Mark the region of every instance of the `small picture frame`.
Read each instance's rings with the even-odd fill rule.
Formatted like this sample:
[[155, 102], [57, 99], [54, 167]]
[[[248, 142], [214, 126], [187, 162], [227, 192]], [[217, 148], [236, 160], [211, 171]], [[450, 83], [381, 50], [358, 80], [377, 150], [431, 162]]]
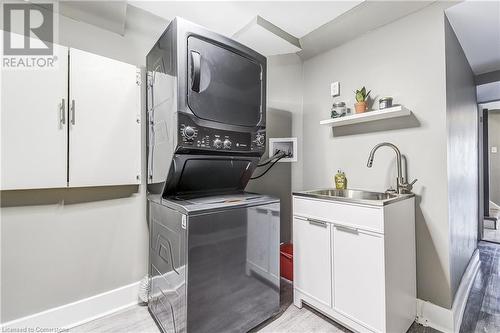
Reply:
[[297, 162], [297, 137], [291, 138], [269, 138], [269, 157], [272, 157], [278, 151], [284, 151], [288, 153], [291, 153], [291, 157], [286, 157], [279, 160], [279, 162]]

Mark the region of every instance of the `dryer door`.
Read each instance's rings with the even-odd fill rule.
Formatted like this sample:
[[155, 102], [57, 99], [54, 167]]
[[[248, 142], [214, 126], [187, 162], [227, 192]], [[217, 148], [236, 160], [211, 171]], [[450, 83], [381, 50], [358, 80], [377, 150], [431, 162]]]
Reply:
[[188, 39], [188, 82], [187, 92], [188, 106], [197, 117], [207, 120], [226, 124], [252, 127], [258, 125], [262, 116], [263, 85], [261, 78], [262, 68], [260, 64], [255, 61], [209, 41], [191, 35]]
[[218, 193], [227, 193], [243, 191], [259, 161], [259, 157], [242, 157], [202, 155], [192, 155], [176, 154], [171, 164], [168, 177], [163, 194], [164, 197]]

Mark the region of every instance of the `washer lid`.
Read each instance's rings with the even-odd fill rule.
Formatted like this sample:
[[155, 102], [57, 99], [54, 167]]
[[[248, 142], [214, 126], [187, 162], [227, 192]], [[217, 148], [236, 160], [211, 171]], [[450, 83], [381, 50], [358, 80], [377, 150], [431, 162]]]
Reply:
[[256, 206], [277, 203], [276, 210], [279, 211], [279, 199], [265, 195], [243, 192], [245, 193], [235, 194], [221, 195], [201, 197], [189, 199], [175, 198], [162, 199], [161, 204], [186, 214], [191, 214], [204, 213], [229, 209]]

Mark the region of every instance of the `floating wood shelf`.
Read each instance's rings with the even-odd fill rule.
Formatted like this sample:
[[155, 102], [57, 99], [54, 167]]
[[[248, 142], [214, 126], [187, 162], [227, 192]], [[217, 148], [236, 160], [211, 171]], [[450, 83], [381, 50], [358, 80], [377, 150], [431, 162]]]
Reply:
[[341, 117], [337, 118], [333, 118], [325, 120], [320, 121], [320, 125], [327, 125], [335, 127], [354, 124], [372, 121], [403, 116], [407, 116], [411, 114], [411, 111], [402, 106], [396, 106], [381, 110], [367, 111], [363, 113], [359, 113], [348, 116]]

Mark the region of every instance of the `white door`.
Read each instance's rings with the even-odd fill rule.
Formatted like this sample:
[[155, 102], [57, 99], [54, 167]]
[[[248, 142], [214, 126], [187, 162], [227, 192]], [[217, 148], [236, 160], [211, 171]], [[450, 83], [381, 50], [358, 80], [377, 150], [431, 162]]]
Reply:
[[294, 217], [293, 222], [294, 267], [294, 287], [303, 293], [325, 305], [331, 307], [332, 292], [331, 273], [331, 235], [330, 231], [331, 225], [325, 222], [316, 220], [308, 220], [304, 218]]
[[67, 187], [67, 115], [68, 49], [54, 44], [54, 54], [57, 58], [54, 69], [2, 69], [1, 82], [1, 181], [0, 189], [4, 190]]
[[69, 148], [69, 187], [135, 184], [140, 182], [141, 153], [140, 100], [140, 86], [137, 82], [137, 70], [135, 66], [79, 50], [70, 49], [70, 92], [69, 119], [70, 123]]
[[382, 331], [385, 324], [384, 313], [385, 292], [384, 287], [384, 269], [383, 236], [355, 229], [335, 226], [333, 232], [333, 263], [334, 309], [372, 329]]

